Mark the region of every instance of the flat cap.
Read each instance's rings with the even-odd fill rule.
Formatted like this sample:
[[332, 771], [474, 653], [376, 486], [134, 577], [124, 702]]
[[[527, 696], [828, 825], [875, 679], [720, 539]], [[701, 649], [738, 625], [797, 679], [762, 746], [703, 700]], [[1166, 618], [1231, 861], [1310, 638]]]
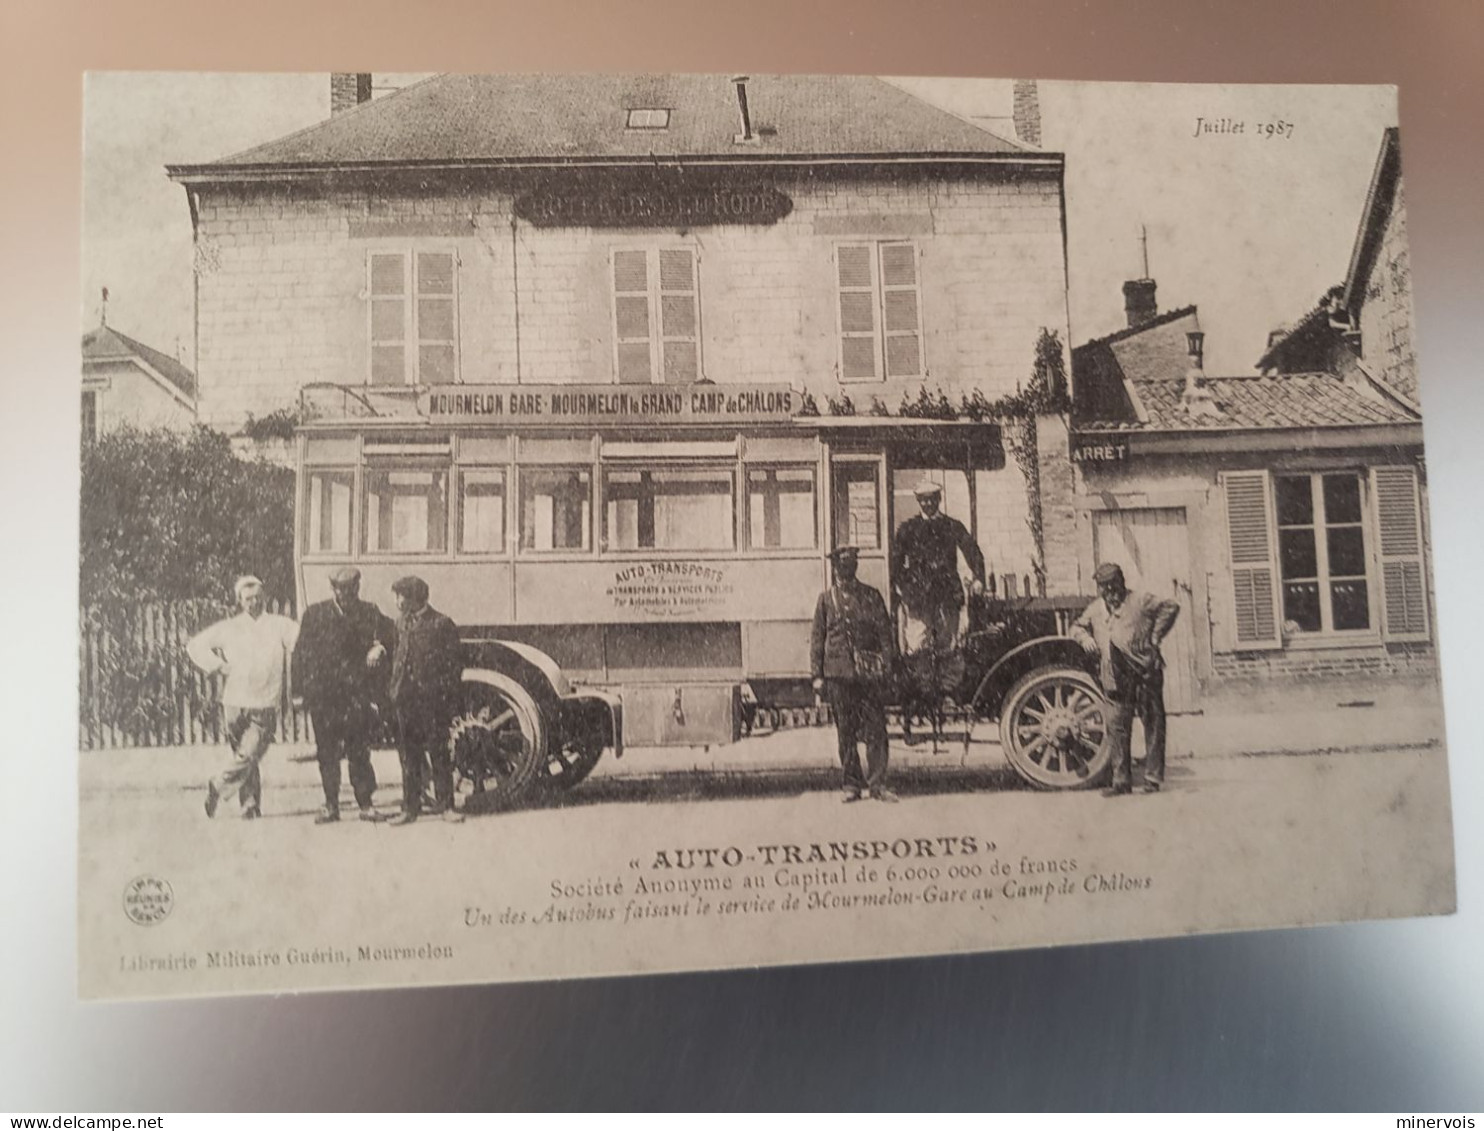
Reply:
[[1106, 562], [1098, 566], [1093, 575], [1095, 583], [1104, 584], [1116, 581], [1121, 583], [1125, 580], [1123, 571], [1117, 563]]
[[359, 584], [361, 577], [360, 571], [354, 567], [347, 566], [336, 570], [330, 576], [329, 580], [331, 585], [337, 587], [347, 587]]
[[851, 545], [843, 545], [831, 550], [828, 556], [832, 560], [839, 560], [845, 558], [858, 558], [859, 554], [858, 547]]
[[913, 492], [916, 497], [921, 498], [942, 495], [942, 485], [934, 481], [925, 479], [921, 481], [914, 487]]

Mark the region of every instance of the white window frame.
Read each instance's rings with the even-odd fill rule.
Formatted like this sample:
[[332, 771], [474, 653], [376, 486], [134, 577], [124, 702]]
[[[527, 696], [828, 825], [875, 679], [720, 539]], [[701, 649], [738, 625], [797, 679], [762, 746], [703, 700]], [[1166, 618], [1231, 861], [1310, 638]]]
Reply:
[[[1313, 532], [1319, 593], [1320, 630], [1291, 634], [1283, 632], [1286, 645], [1302, 647], [1311, 642], [1346, 642], [1379, 640], [1381, 613], [1374, 535], [1371, 529], [1369, 476], [1362, 470], [1333, 468], [1308, 471], [1273, 471], [1272, 485], [1275, 560], [1277, 567], [1280, 631], [1287, 623], [1284, 595], [1289, 579], [1284, 575], [1282, 566], [1281, 525], [1278, 502], [1279, 479], [1308, 479], [1311, 494], [1312, 520], [1308, 527]], [[1362, 558], [1364, 562], [1368, 624], [1365, 628], [1339, 629], [1334, 628], [1333, 598], [1330, 587], [1334, 580], [1330, 568], [1327, 532], [1332, 525], [1359, 528], [1362, 536]], [[1357, 482], [1361, 519], [1356, 523], [1330, 524], [1325, 508], [1323, 481], [1325, 476], [1350, 476]]]
[[[711, 460], [682, 460], [645, 462], [622, 460], [602, 460], [599, 466], [599, 525], [600, 547], [602, 555], [619, 558], [639, 556], [652, 558], [733, 556], [739, 552], [739, 520], [741, 509], [738, 496], [742, 465], [736, 459], [727, 461]], [[678, 547], [640, 546], [621, 548], [612, 545], [608, 523], [608, 508], [609, 504], [608, 475], [614, 473], [672, 472], [695, 472], [724, 474], [729, 482], [728, 505], [729, 511], [730, 545], [718, 547]]]
[[[414, 246], [372, 248], [367, 251], [365, 270], [366, 330], [367, 353], [366, 366], [366, 385], [375, 387], [390, 388], [425, 385], [421, 369], [421, 348], [425, 341], [422, 336], [418, 307], [416, 260], [419, 254], [448, 255], [451, 261], [452, 294], [428, 296], [451, 301], [452, 308], [452, 339], [427, 339], [425, 344], [451, 344], [453, 349], [453, 371], [449, 378], [449, 384], [462, 381], [460, 295], [461, 259], [457, 248], [449, 245], [418, 245]], [[396, 296], [377, 296], [374, 290], [374, 262], [378, 257], [401, 258], [403, 285], [403, 334], [401, 339], [377, 339], [374, 335], [374, 308], [377, 302], [388, 302]], [[377, 345], [401, 344], [403, 351], [403, 380], [399, 383], [377, 383], [374, 379], [374, 358]]]
[[[744, 504], [744, 512], [742, 516], [746, 550], [753, 553], [771, 555], [807, 554], [813, 556], [820, 548], [822, 534], [819, 514], [820, 476], [817, 462], [768, 461], [747, 462], [742, 466], [739, 487]], [[769, 546], [755, 542], [752, 537], [753, 521], [753, 494], [750, 477], [755, 473], [776, 473], [781, 471], [806, 472], [810, 475], [810, 492], [812, 527], [812, 541], [806, 546]]]
[[[929, 376], [923, 304], [922, 249], [919, 242], [912, 239], [856, 240], [839, 240], [833, 245], [834, 297], [837, 331], [836, 341], [837, 367], [840, 384], [882, 384], [894, 380], [922, 380]], [[842, 250], [867, 247], [870, 252], [871, 282], [869, 287], [843, 287], [840, 275], [840, 257]], [[916, 323], [913, 330], [887, 330], [886, 305], [889, 293], [908, 291], [915, 293]], [[885, 281], [884, 258], [887, 247], [911, 247], [915, 282], [909, 286], [889, 285]], [[845, 330], [841, 296], [848, 293], [870, 293], [873, 327], [871, 331]], [[890, 338], [915, 335], [918, 340], [918, 366], [915, 374], [889, 374]], [[844, 343], [847, 338], [857, 339], [868, 338], [873, 342], [873, 375], [869, 377], [847, 375]]]
[[[641, 384], [621, 381], [620, 346], [637, 344], [641, 339], [621, 336], [618, 317], [618, 298], [637, 296], [639, 291], [618, 291], [617, 257], [622, 254], [641, 254], [645, 255], [647, 316], [648, 320], [649, 384], [666, 384], [664, 366], [665, 342], [694, 342], [696, 357], [696, 381], [705, 376], [704, 329], [700, 280], [701, 268], [701, 250], [694, 242], [669, 242], [616, 246], [610, 249], [607, 267], [607, 286], [611, 315], [613, 384]], [[663, 322], [663, 300], [666, 295], [689, 293], [694, 299], [694, 338], [665, 334]], [[690, 255], [693, 290], [687, 292], [662, 290], [660, 257], [666, 251], [684, 251]]]

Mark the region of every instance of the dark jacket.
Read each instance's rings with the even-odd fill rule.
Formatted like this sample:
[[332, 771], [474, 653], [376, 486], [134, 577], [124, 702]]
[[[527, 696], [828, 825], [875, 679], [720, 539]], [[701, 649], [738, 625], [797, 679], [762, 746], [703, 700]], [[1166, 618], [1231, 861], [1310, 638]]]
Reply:
[[811, 638], [811, 674], [813, 678], [836, 679], [861, 679], [855, 663], [854, 651], [883, 652], [891, 662], [895, 652], [895, 633], [883, 598], [876, 589], [857, 580], [834, 585], [820, 595], [815, 609]]
[[425, 606], [416, 613], [402, 616], [396, 624], [396, 647], [393, 660], [389, 693], [392, 701], [400, 712], [428, 712], [439, 722], [450, 722], [460, 709], [462, 672], [464, 667], [463, 648], [457, 629], [452, 620], [429, 606]]
[[[385, 687], [395, 649], [395, 627], [374, 603], [358, 600], [341, 608], [333, 599], [313, 604], [305, 611], [293, 657], [294, 687], [311, 709], [354, 699], [367, 700], [378, 697]], [[366, 656], [377, 642], [386, 649], [386, 657], [375, 668], [367, 668]]]
[[892, 568], [893, 584], [909, 609], [915, 611], [949, 605], [962, 606], [964, 594], [958, 571], [957, 553], [962, 552], [975, 579], [982, 584], [986, 578], [984, 556], [964, 525], [952, 517], [940, 513], [932, 519], [918, 514], [898, 526], [893, 539]]

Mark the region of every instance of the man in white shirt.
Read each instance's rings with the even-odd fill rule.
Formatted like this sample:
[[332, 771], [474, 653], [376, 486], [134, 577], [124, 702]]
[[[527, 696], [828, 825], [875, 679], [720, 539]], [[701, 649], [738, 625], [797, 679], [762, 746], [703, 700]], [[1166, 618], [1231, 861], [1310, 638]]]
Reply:
[[209, 675], [224, 674], [225, 682], [221, 695], [226, 733], [232, 756], [230, 763], [207, 783], [206, 815], [213, 818], [221, 797], [236, 788], [244, 819], [261, 816], [261, 776], [259, 766], [271, 743], [284, 690], [285, 667], [297, 641], [299, 626], [290, 618], [265, 612], [265, 600], [260, 579], [245, 575], [233, 587], [242, 612], [209, 627], [189, 640], [187, 651], [192, 661]]

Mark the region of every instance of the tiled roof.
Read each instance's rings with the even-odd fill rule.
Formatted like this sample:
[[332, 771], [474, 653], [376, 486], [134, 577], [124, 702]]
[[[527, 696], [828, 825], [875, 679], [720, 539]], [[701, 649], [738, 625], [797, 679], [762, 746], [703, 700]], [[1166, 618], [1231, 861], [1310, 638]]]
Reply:
[[1333, 375], [1312, 373], [1267, 377], [1210, 377], [1206, 381], [1220, 414], [1193, 416], [1186, 411], [1182, 402], [1185, 380], [1134, 380], [1133, 384], [1148, 414], [1148, 423], [1130, 420], [1078, 422], [1078, 429], [1092, 431], [1138, 431], [1149, 432], [1315, 428], [1416, 423], [1420, 416], [1388, 401], [1368, 396]]
[[186, 396], [192, 398], [196, 396], [196, 384], [193, 372], [177, 360], [107, 326], [102, 326], [83, 334], [82, 355], [84, 363], [127, 360], [141, 360]]
[[[878, 78], [859, 76], [754, 76], [746, 89], [756, 142], [736, 143], [742, 123], [733, 80], [723, 75], [439, 75], [288, 136], [204, 166], [179, 167], [171, 172], [204, 173], [237, 167], [581, 159], [612, 160], [709, 156], [769, 158], [840, 155], [990, 155], [1040, 152], [997, 136]], [[668, 128], [628, 129], [628, 109], [670, 109]]]

